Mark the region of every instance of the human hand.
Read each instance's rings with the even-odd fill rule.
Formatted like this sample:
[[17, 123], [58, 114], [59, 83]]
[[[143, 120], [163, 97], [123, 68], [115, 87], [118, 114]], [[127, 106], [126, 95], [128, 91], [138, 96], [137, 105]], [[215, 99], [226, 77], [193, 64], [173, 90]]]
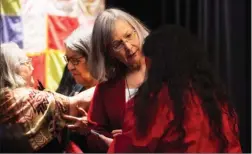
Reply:
[[109, 147], [111, 143], [112, 143], [113, 139], [105, 136], [101, 134], [97, 135], [101, 138], [99, 139], [102, 139]]
[[70, 115], [63, 114], [62, 117], [62, 118], [66, 120], [67, 123], [66, 126], [68, 128], [74, 132], [77, 132], [83, 135], [87, 135], [85, 134], [89, 133], [89, 129], [87, 128], [88, 124], [87, 117], [87, 112], [82, 108], [77, 106], [76, 109], [77, 109], [80, 114], [81, 112], [81, 117], [77, 117]]
[[95, 88], [96, 87], [93, 87], [88, 89], [84, 91], [81, 92], [81, 93], [74, 95], [76, 96], [69, 97], [70, 103], [70, 112], [69, 114], [73, 116], [77, 116], [78, 115], [78, 111], [76, 110], [76, 106], [78, 106], [85, 110], [88, 110], [91, 100], [92, 100]]
[[122, 129], [116, 129], [118, 130], [114, 130], [110, 133], [112, 133], [113, 137], [117, 137], [115, 136], [123, 134], [122, 133]]

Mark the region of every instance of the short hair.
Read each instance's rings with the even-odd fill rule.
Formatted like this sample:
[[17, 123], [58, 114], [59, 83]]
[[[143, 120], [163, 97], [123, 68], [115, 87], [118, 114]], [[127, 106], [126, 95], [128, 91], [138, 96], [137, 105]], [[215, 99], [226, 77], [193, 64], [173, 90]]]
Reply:
[[110, 9], [107, 9], [99, 14], [98, 15], [95, 21], [93, 30], [91, 43], [92, 45], [92, 54], [90, 54], [91, 58], [90, 57], [89, 63], [90, 71], [93, 76], [100, 81], [108, 80], [110, 79], [116, 74], [120, 73], [123, 69], [118, 69], [113, 73], [112, 74], [110, 70], [114, 68], [115, 70], [115, 65], [119, 65], [117, 64], [119, 63], [115, 64], [113, 59], [110, 57], [109, 52], [112, 40], [112, 34], [114, 26], [115, 21], [119, 19], [125, 21], [135, 29], [139, 38], [140, 43], [143, 44], [145, 37], [149, 34], [149, 30], [137, 19], [131, 15], [121, 10], [113, 8]]
[[91, 42], [92, 28], [80, 27], [82, 26], [80, 26], [70, 34], [71, 35], [67, 37], [64, 42], [66, 48], [78, 53], [87, 59], [88, 59], [89, 55], [91, 51]]
[[25, 52], [20, 49], [17, 44], [10, 42], [12, 43], [7, 43], [1, 44], [0, 57], [0, 71], [1, 69], [0, 78], [0, 89], [7, 87], [10, 88], [16, 88], [21, 87], [26, 85], [26, 81], [18, 74], [17, 70], [20, 65], [20, 62], [27, 60], [27, 56], [26, 56]]

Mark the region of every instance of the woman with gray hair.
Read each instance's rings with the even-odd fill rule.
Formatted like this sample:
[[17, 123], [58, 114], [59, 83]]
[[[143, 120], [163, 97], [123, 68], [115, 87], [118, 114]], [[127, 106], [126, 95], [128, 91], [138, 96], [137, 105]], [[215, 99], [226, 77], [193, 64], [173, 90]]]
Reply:
[[[7, 43], [5, 44], [1, 44], [0, 57], [0, 67], [1, 71], [0, 78], [0, 124], [8, 126], [14, 124], [18, 124], [21, 126], [24, 136], [28, 138], [29, 144], [33, 152], [41, 152], [46, 146], [51, 142], [53, 138], [58, 138], [59, 142], [61, 140], [60, 135], [61, 130], [66, 124], [65, 120], [62, 119], [62, 114], [68, 114], [76, 116], [81, 109], [77, 109], [77, 107], [86, 108], [89, 104], [89, 102], [93, 95], [93, 89], [85, 91], [73, 97], [67, 97], [57, 93], [46, 91], [41, 91], [37, 90], [32, 87], [34, 82], [33, 80], [32, 73], [33, 69], [31, 61], [26, 55], [27, 54], [14, 43]], [[57, 152], [55, 151], [46, 151], [49, 152]], [[13, 149], [15, 149], [15, 145], [13, 145]], [[26, 151], [18, 151], [21, 152], [28, 152]], [[80, 150], [75, 152], [81, 152]]]
[[[78, 93], [84, 90], [92, 87], [94, 88], [98, 82], [98, 81], [93, 78], [89, 71], [87, 63], [89, 56], [91, 53], [91, 39], [92, 29], [88, 29], [85, 27], [79, 27], [71, 33], [64, 42], [66, 52], [64, 58], [67, 63], [66, 69], [65, 67], [64, 75], [57, 91], [63, 94], [70, 96], [76, 95]], [[81, 134], [71, 133], [66, 129], [65, 134], [65, 146], [68, 143], [70, 138], [81, 147], [82, 151], [89, 152], [87, 144], [85, 141], [85, 137], [81, 136], [86, 131], [77, 131]], [[82, 117], [77, 117], [82, 123], [87, 124], [87, 118], [86, 113], [80, 110], [80, 113], [82, 113]], [[70, 115], [66, 115], [62, 117], [71, 122], [76, 119], [69, 116]], [[77, 126], [74, 128], [78, 128], [80, 123], [76, 122], [75, 125]], [[68, 125], [68, 127], [72, 128], [72, 122]], [[88, 110], [88, 107], [83, 110]], [[77, 130], [72, 130], [75, 131]]]
[[[149, 31], [139, 20], [127, 13], [118, 9], [107, 9], [98, 15], [95, 21], [92, 36], [92, 52], [89, 58], [89, 66], [91, 72], [96, 79], [101, 82], [97, 86], [89, 109], [88, 116], [89, 128], [90, 128], [98, 132], [95, 141], [92, 134], [87, 136], [88, 143], [95, 148], [96, 152], [106, 152], [109, 144], [110, 144], [114, 137], [122, 133], [122, 125], [124, 118], [124, 111], [127, 101], [133, 97], [141, 84], [143, 83], [146, 77], [146, 66], [147, 62], [146, 59], [142, 53], [142, 45], [146, 36], [148, 35]], [[86, 129], [85, 124], [83, 128]]]
[[[84, 27], [79, 27], [64, 41], [66, 52], [64, 59], [66, 60], [67, 64], [67, 65], [64, 71], [63, 77], [57, 91], [66, 95], [73, 95], [85, 89], [87, 89], [93, 87], [97, 84], [97, 80], [94, 79], [90, 73], [88, 68], [87, 63], [91, 49], [91, 37], [92, 29], [88, 29]], [[73, 81], [73, 77], [74, 79], [76, 81]], [[71, 85], [68, 84], [70, 83]]]

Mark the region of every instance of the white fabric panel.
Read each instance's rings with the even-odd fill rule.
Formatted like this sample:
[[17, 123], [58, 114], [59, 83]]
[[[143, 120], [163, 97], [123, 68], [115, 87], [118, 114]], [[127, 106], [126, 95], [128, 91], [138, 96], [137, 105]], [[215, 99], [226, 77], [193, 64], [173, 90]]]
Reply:
[[22, 11], [21, 15], [23, 22], [24, 45], [24, 50], [28, 52], [41, 52], [45, 50], [47, 46], [47, 27], [46, 10], [47, 0], [21, 0]]

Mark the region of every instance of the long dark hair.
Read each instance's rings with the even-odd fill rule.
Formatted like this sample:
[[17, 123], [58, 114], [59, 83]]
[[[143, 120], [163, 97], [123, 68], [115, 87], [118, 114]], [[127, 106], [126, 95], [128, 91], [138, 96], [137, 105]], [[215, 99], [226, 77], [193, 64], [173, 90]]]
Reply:
[[143, 51], [146, 57], [150, 58], [151, 62], [151, 66], [148, 73], [148, 80], [140, 87], [136, 98], [136, 102], [134, 108], [134, 113], [136, 117], [136, 123], [137, 129], [140, 134], [144, 135], [147, 131], [151, 122], [149, 119], [151, 118], [148, 109], [157, 106], [155, 102], [157, 95], [161, 89], [163, 84], [166, 84], [169, 90], [169, 96], [173, 102], [172, 107], [173, 109], [174, 119], [171, 124], [179, 134], [178, 142], [184, 140], [185, 132], [183, 126], [186, 102], [185, 99], [185, 91], [195, 91], [201, 100], [204, 113], [208, 116], [211, 129], [212, 129], [213, 135], [219, 137], [222, 142], [222, 148], [227, 147], [227, 139], [224, 134], [223, 130], [222, 115], [224, 106], [227, 106], [227, 112], [228, 116], [235, 116], [235, 112], [233, 107], [228, 101], [228, 96], [225, 88], [213, 70], [208, 62], [207, 55], [203, 47], [199, 41], [182, 27], [176, 26], [166, 25], [151, 33], [146, 39], [143, 47]]

